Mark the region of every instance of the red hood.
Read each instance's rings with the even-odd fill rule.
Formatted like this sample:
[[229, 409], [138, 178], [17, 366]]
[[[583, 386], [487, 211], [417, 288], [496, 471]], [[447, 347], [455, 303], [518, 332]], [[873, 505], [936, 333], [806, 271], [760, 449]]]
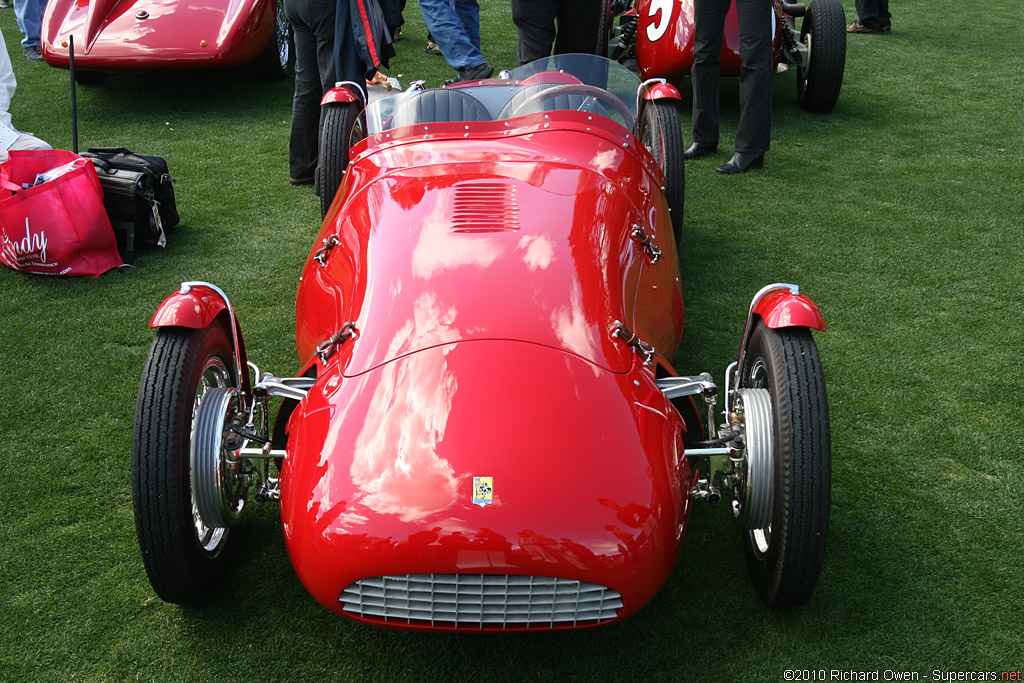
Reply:
[[[595, 582], [621, 592], [626, 605], [623, 616], [636, 610], [658, 590], [673, 565], [685, 517], [687, 468], [681, 454], [679, 419], [643, 369], [617, 375], [566, 353], [528, 343], [480, 341], [446, 345], [409, 355], [354, 378], [324, 375], [292, 416], [287, 460], [282, 478], [282, 517], [289, 553], [306, 587], [328, 608], [341, 613], [337, 596], [353, 581], [382, 575], [444, 573], [508, 574], [559, 577]], [[473, 477], [492, 477], [494, 503], [484, 507], [474, 504]]]
[[[408, 353], [443, 344], [468, 340], [499, 339], [526, 341], [564, 350], [616, 372], [625, 372], [632, 358], [628, 347], [610, 336], [616, 320], [632, 324], [637, 285], [644, 259], [629, 228], [648, 219], [632, 200], [650, 192], [650, 176], [628, 151], [601, 137], [563, 132], [546, 147], [525, 140], [407, 145], [368, 156], [350, 167], [345, 183], [349, 193], [341, 208], [328, 216], [317, 242], [336, 236], [338, 242], [321, 265], [311, 258], [305, 269], [297, 300], [297, 334], [299, 355], [304, 365], [312, 361], [315, 348], [348, 321], [354, 321], [361, 337], [344, 352], [345, 375], [353, 376]], [[574, 134], [586, 145], [587, 159], [557, 158], [551, 148], [572, 148]], [[544, 149], [551, 159], [538, 159]]]

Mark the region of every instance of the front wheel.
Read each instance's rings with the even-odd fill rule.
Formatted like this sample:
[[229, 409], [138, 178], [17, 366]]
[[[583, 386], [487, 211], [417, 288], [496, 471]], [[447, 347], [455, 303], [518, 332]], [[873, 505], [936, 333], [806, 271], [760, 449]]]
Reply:
[[364, 111], [360, 101], [348, 103], [336, 102], [325, 104], [324, 119], [319, 148], [318, 168], [316, 176], [317, 190], [321, 202], [322, 218], [326, 215], [342, 182], [349, 160], [350, 147], [366, 136], [366, 128]]
[[220, 324], [215, 323], [204, 329], [169, 327], [158, 330], [144, 368], [138, 395], [133, 438], [132, 471], [133, 504], [138, 540], [149, 579], [158, 596], [167, 602], [196, 605], [209, 602], [222, 584], [228, 566], [233, 530], [206, 525], [199, 514], [191, 482], [190, 451], [195, 416], [208, 390], [234, 385], [234, 357], [228, 332]]
[[808, 8], [801, 25], [800, 42], [809, 47], [808, 65], [797, 67], [798, 102], [803, 109], [812, 113], [827, 113], [832, 111], [839, 97], [845, 69], [846, 45], [845, 13], [840, 0], [814, 0]]
[[763, 417], [748, 409], [748, 450], [755, 448], [750, 433], [750, 422], [759, 422], [765, 429], [759, 440], [764, 446], [764, 459], [750, 466], [761, 466], [765, 484], [750, 481], [748, 485], [757, 486], [764, 495], [748, 497], [755, 509], [748, 511], [753, 523], [743, 530], [744, 546], [753, 583], [765, 603], [772, 607], [789, 607], [803, 604], [810, 599], [822, 566], [830, 502], [830, 425], [824, 376], [814, 339], [806, 328], [771, 329], [759, 321], [749, 340], [745, 365], [740, 380], [741, 394], [747, 390], [763, 410]]
[[677, 111], [676, 101], [669, 99], [651, 100], [645, 104], [641, 117], [639, 131], [640, 141], [649, 151], [661, 167], [666, 177], [665, 193], [677, 246], [681, 238], [685, 195], [685, 173], [683, 157], [684, 146], [680, 122]]
[[596, 29], [594, 54], [604, 57], [608, 57], [612, 35], [612, 28], [613, 20], [611, 0], [604, 0], [594, 3], [599, 5], [599, 10], [598, 24]]

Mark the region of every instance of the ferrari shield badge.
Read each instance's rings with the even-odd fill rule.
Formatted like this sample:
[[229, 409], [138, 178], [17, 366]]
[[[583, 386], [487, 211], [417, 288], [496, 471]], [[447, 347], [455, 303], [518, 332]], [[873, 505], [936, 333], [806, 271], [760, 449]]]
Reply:
[[473, 503], [481, 507], [485, 507], [493, 503], [493, 477], [474, 476], [473, 481]]

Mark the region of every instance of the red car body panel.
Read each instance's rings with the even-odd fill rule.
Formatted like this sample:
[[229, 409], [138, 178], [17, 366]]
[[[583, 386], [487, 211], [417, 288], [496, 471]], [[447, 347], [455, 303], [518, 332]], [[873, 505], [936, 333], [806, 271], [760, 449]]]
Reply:
[[323, 96], [321, 101], [321, 105], [332, 103], [351, 103], [360, 101], [359, 96], [354, 93], [351, 88], [345, 87], [334, 87], [327, 91]]
[[146, 0], [49, 0], [42, 22], [41, 48], [45, 59], [50, 65], [66, 68], [69, 64], [68, 38], [74, 36], [76, 68], [109, 70], [126, 69], [224, 67], [251, 62], [263, 53], [272, 39], [275, 20], [276, 0], [226, 0], [205, 4], [182, 2], [150, 2]]
[[802, 294], [795, 295], [786, 291], [779, 291], [767, 295], [755, 305], [753, 313], [761, 318], [769, 328], [804, 327], [821, 331], [826, 331], [826, 326], [822, 314], [810, 298]]
[[194, 329], [201, 329], [209, 326], [218, 315], [227, 309], [227, 305], [223, 298], [211, 288], [202, 286], [192, 286], [187, 293], [176, 291], [166, 298], [157, 309], [150, 323], [150, 328], [176, 326]]
[[[651, 202], [665, 202], [658, 189], [662, 176], [647, 151], [615, 124], [574, 112], [560, 112], [558, 128], [550, 128], [543, 115], [520, 117], [514, 129], [501, 122], [431, 123], [427, 139], [411, 128], [378, 135], [354, 148], [354, 158], [304, 269], [296, 310], [298, 354], [305, 367], [314, 361], [317, 346], [348, 322], [354, 322], [362, 337], [348, 362], [346, 374], [358, 374], [394, 357], [433, 345], [472, 339], [518, 339], [560, 348], [620, 373], [628, 367], [631, 351], [608, 333], [620, 319], [671, 359], [683, 331], [683, 310], [676, 251], [665, 206], [656, 211]], [[626, 229], [651, 222], [664, 256], [655, 267], [643, 268], [643, 251]], [[321, 266], [313, 256], [333, 234], [339, 241]], [[435, 317], [456, 315], [469, 323], [450, 330], [435, 323]], [[481, 215], [464, 207], [479, 207], [481, 198], [494, 209]], [[607, 237], [596, 244], [594, 234]]]
[[[347, 612], [338, 599], [348, 585], [370, 577], [417, 574], [487, 574], [550, 577], [596, 583], [621, 593], [623, 605], [615, 620], [634, 614], [661, 588], [675, 561], [689, 512], [692, 473], [682, 450], [683, 419], [654, 383], [655, 371], [668, 373], [683, 330], [683, 309], [676, 248], [656, 162], [628, 130], [609, 120], [574, 110], [501, 121], [430, 123], [376, 133], [353, 148], [352, 161], [303, 271], [296, 304], [297, 344], [302, 367], [318, 366], [317, 382], [291, 415], [281, 486], [281, 511], [286, 544], [297, 573], [313, 596], [334, 613], [394, 628], [451, 629], [456, 625], [370, 619]], [[620, 321], [658, 350], [653, 367], [645, 367], [624, 340], [611, 334]], [[321, 364], [316, 349], [349, 321], [359, 331]], [[474, 505], [473, 477], [493, 477], [493, 505]], [[663, 254], [655, 263], [632, 232], [642, 225]]]
[[[689, 75], [693, 65], [694, 19], [694, 0], [639, 0], [636, 13], [638, 25], [636, 37], [637, 61], [643, 78], [663, 77], [672, 83], [679, 84], [685, 76]], [[721, 59], [721, 76], [726, 77], [739, 77], [741, 62], [736, 5], [732, 4], [727, 15]], [[773, 3], [771, 8], [775, 58], [778, 59], [781, 42]]]
[[[619, 619], [635, 613], [659, 590], [673, 567], [689, 511], [690, 470], [682, 451], [682, 420], [653, 383], [651, 373], [634, 365], [629, 373], [616, 374], [561, 351], [530, 343], [499, 340], [449, 344], [414, 353], [353, 378], [342, 378], [340, 364], [329, 367], [290, 420], [289, 453], [282, 476], [281, 512], [286, 545], [300, 579], [315, 598], [333, 612], [351, 617], [338, 601], [343, 589], [359, 579], [384, 575], [468, 573], [542, 576], [593, 582], [617, 590], [624, 600]], [[484, 508], [473, 504], [472, 479], [480, 474], [494, 478], [494, 503]], [[434, 628], [438, 626], [371, 620], [375, 624], [403, 628]]]
[[[250, 390], [251, 383], [248, 373], [244, 371], [248, 362], [244, 339], [237, 318], [229, 310], [227, 302], [220, 294], [210, 287], [192, 283], [184, 293], [180, 290], [173, 293], [164, 300], [157, 309], [149, 325], [150, 328], [171, 327], [179, 327], [199, 330], [210, 326], [220, 316], [224, 316], [224, 326], [230, 335], [236, 335], [238, 362], [235, 374], [239, 377], [240, 385], [246, 393]], [[230, 323], [228, 315], [233, 316]]]

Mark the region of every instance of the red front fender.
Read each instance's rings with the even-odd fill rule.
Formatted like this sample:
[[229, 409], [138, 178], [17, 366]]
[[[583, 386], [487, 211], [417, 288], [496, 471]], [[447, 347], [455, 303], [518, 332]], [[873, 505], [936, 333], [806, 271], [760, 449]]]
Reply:
[[822, 315], [812, 300], [804, 294], [794, 294], [787, 290], [781, 290], [766, 295], [753, 307], [752, 314], [760, 317], [767, 327], [775, 329], [787, 327], [806, 327], [822, 331], [827, 329]]
[[250, 389], [249, 374], [247, 370], [247, 356], [240, 326], [227, 298], [220, 290], [209, 284], [183, 283], [181, 288], [166, 298], [159, 306], [149, 324], [149, 328], [180, 327], [192, 329], [202, 329], [211, 325], [218, 317], [223, 315], [225, 319], [225, 326], [235, 346], [236, 356], [236, 373], [240, 380], [239, 388], [248, 396]]
[[336, 86], [325, 93], [321, 101], [321, 106], [331, 103], [345, 103], [362, 102], [361, 98], [348, 87]]
[[660, 83], [651, 87], [644, 92], [643, 99], [649, 101], [663, 99], [669, 99], [682, 100], [680, 92], [674, 85], [667, 83]]
[[150, 322], [149, 328], [157, 328], [167, 326], [177, 326], [200, 330], [210, 325], [217, 316], [228, 308], [226, 301], [213, 288], [202, 286], [194, 286], [174, 292], [161, 303]]
[[798, 286], [782, 283], [776, 283], [765, 287], [756, 294], [752, 300], [742, 340], [736, 369], [737, 373], [742, 373], [745, 362], [746, 346], [756, 324], [757, 318], [761, 319], [768, 328], [775, 329], [794, 327], [803, 327], [823, 331], [827, 329], [822, 315], [812, 300], [800, 292]]

